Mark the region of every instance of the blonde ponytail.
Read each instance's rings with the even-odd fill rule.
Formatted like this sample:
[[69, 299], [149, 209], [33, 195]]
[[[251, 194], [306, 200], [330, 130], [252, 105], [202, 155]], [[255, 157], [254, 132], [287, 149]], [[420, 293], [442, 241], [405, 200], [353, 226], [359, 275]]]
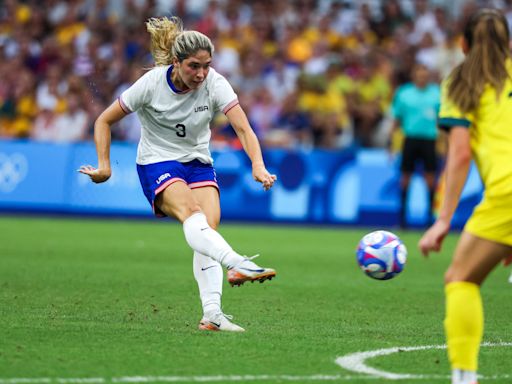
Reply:
[[184, 31], [182, 22], [180, 18], [173, 16], [174, 17], [151, 18], [146, 23], [147, 30], [151, 36], [151, 51], [156, 66], [163, 66], [172, 64], [173, 60], [176, 59], [180, 62], [199, 51], [200, 50], [206, 50], [212, 57], [214, 50], [213, 44], [210, 39], [202, 33], [195, 31]]
[[172, 48], [177, 37], [183, 30], [183, 25], [181, 19], [177, 17], [172, 17], [170, 18], [164, 17], [162, 18], [150, 18], [146, 23], [146, 27], [151, 36], [151, 52], [156, 66], [163, 66], [171, 64], [173, 59], [173, 52]]

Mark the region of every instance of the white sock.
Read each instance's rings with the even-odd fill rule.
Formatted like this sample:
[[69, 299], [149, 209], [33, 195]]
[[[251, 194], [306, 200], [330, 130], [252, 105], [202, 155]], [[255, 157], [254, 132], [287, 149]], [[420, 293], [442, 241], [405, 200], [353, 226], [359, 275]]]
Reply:
[[217, 261], [227, 268], [231, 268], [246, 259], [233, 250], [220, 234], [209, 226], [205, 215], [201, 212], [197, 212], [192, 215], [183, 222], [183, 228], [187, 242], [192, 249]]
[[193, 260], [193, 273], [198, 285], [201, 300], [203, 309], [203, 314], [213, 314], [221, 312], [221, 301], [223, 277], [223, 270], [221, 264], [211, 258], [201, 254], [195, 250]]
[[474, 371], [470, 371], [458, 369], [453, 369], [452, 372], [452, 384], [473, 384], [477, 383], [477, 373]]

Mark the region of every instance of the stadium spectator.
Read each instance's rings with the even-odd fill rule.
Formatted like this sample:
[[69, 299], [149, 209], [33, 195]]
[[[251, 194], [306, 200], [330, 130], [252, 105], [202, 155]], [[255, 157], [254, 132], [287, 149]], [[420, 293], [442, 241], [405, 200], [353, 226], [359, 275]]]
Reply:
[[319, 75], [325, 73], [329, 65], [330, 55], [329, 47], [327, 42], [323, 40], [317, 40], [312, 46], [312, 56], [304, 62], [303, 69], [305, 74], [310, 75]]
[[[330, 0], [315, 1], [307, 0], [286, 1], [210, 0], [185, 1], [181, 0], [75, 0], [71, 1], [51, 0], [41, 2], [8, 0], [0, 10], [0, 58], [16, 67], [22, 66], [33, 73], [37, 89], [52, 77], [51, 67], [58, 66], [59, 82], [65, 83], [70, 73], [82, 77], [86, 87], [81, 91], [82, 97], [91, 97], [84, 106], [87, 111], [105, 108], [115, 97], [115, 92], [126, 80], [125, 71], [134, 66], [144, 69], [151, 65], [147, 38], [141, 30], [142, 22], [152, 15], [182, 15], [187, 26], [207, 33], [218, 48], [212, 65], [235, 87], [241, 99], [252, 101], [254, 92], [264, 84], [270, 91], [277, 107], [281, 108], [287, 95], [297, 89], [300, 75], [307, 71], [321, 77], [328, 77], [327, 69], [332, 61], [341, 62], [341, 72], [354, 84], [361, 80], [362, 62], [374, 61], [375, 51], [393, 63], [392, 73], [382, 73], [382, 67], [376, 70], [395, 87], [407, 81], [413, 61], [418, 58], [444, 77], [460, 59], [457, 48], [461, 29], [460, 25], [479, 4], [475, 1], [455, 1], [449, 6], [433, 0], [376, 0], [369, 2]], [[382, 103], [381, 110], [370, 108], [372, 102], [362, 102], [370, 112], [368, 120], [354, 101], [357, 92], [346, 95], [349, 125], [373, 132], [364, 146], [383, 146], [379, 116], [388, 114], [389, 101]], [[0, 126], [3, 136], [15, 137], [19, 134], [1, 123], [9, 120], [1, 119]], [[114, 132], [113, 140], [129, 140], [127, 136]], [[283, 58], [281, 70], [275, 58]], [[511, 3], [495, 1], [497, 6]], [[250, 103], [243, 107], [250, 113]]]
[[56, 134], [55, 141], [62, 142], [79, 142], [89, 138], [88, 134], [89, 126], [89, 120], [87, 112], [82, 107], [82, 102], [80, 94], [69, 92], [66, 96], [66, 109], [63, 113], [58, 115], [53, 123]]
[[248, 112], [249, 120], [258, 126], [258, 130], [257, 135], [262, 142], [266, 142], [274, 126], [273, 125], [277, 118], [279, 111], [279, 105], [275, 103], [275, 102], [267, 88], [263, 87], [260, 87], [253, 92], [253, 96], [250, 108]]
[[298, 99], [299, 109], [309, 115], [310, 128], [313, 145], [316, 147], [328, 149], [336, 149], [341, 147], [343, 142], [342, 138], [344, 131], [350, 123], [347, 117], [345, 100], [341, 95], [335, 92], [328, 86], [326, 78], [322, 76], [303, 76], [300, 81], [300, 95]]
[[394, 36], [396, 31], [402, 28], [403, 26], [411, 21], [410, 17], [406, 15], [401, 6], [399, 0], [389, 0], [381, 2], [381, 18], [377, 23], [374, 30], [381, 42], [382, 41], [386, 41]]
[[313, 144], [311, 135], [309, 115], [303, 111], [299, 109], [298, 92], [293, 92], [288, 95], [283, 102], [274, 125], [276, 128], [269, 134], [270, 138], [266, 140], [271, 142], [273, 146], [288, 148], [300, 147], [311, 148]]
[[425, 66], [431, 71], [436, 69], [438, 62], [437, 52], [438, 50], [438, 45], [436, 45], [430, 32], [424, 33], [422, 38], [418, 45], [418, 49], [416, 54], [415, 61], [422, 63]]
[[311, 23], [308, 27], [305, 32], [305, 36], [313, 45], [320, 41], [327, 45], [328, 49], [332, 53], [339, 49], [341, 44], [342, 38], [340, 34], [332, 28], [331, 22], [332, 22], [332, 14], [325, 14], [320, 17], [316, 23]]
[[465, 27], [463, 45], [466, 56], [463, 62], [453, 70], [443, 86], [439, 125], [448, 131], [449, 146], [445, 170], [446, 175], [443, 199], [438, 219], [425, 233], [419, 243], [420, 250], [426, 256], [432, 251], [440, 251], [444, 238], [448, 234], [451, 222], [470, 168], [470, 162], [473, 157], [483, 180], [485, 192], [483, 198], [466, 223], [455, 250], [452, 261], [445, 275], [446, 313], [444, 322], [453, 384], [474, 384], [478, 382], [477, 374], [479, 349], [482, 339], [484, 318], [480, 287], [492, 270], [503, 260], [507, 263], [512, 262], [512, 164], [512, 142], [509, 132], [512, 116], [510, 105], [512, 64], [509, 46], [510, 35], [506, 18], [498, 10], [482, 8], [471, 16]]
[[[136, 143], [140, 140], [141, 133], [140, 124], [136, 114], [130, 114], [117, 123], [117, 128], [112, 133], [113, 137], [119, 140]], [[144, 74], [144, 70], [136, 65], [132, 65], [125, 73], [126, 77], [121, 85], [116, 90], [114, 93], [114, 100], [116, 99], [135, 82], [139, 78]]]
[[55, 123], [57, 116], [53, 109], [46, 107], [40, 108], [40, 110], [35, 120], [30, 134], [32, 139], [36, 141], [51, 142], [58, 142], [58, 134]]
[[228, 268], [228, 281], [233, 285], [240, 285], [247, 281], [263, 281], [275, 277], [275, 270], [258, 267], [251, 259], [236, 253], [216, 230], [220, 220], [219, 191], [209, 149], [210, 135], [209, 125], [215, 111], [222, 111], [231, 123], [252, 163], [253, 176], [267, 191], [274, 183], [276, 176], [269, 173], [265, 167], [258, 141], [238, 101], [237, 96], [226, 79], [210, 67], [214, 48], [210, 38], [196, 31], [183, 31], [181, 19], [173, 17], [169, 18], [152, 18], [146, 24], [151, 37], [151, 51], [155, 61], [155, 67], [140, 78], [99, 116], [95, 124], [95, 136], [98, 158], [98, 169], [88, 165], [80, 167], [80, 172], [89, 176], [93, 182], [100, 183], [107, 181], [111, 177], [110, 152], [111, 125], [133, 112], [137, 112], [142, 128], [137, 157], [137, 169], [143, 190], [156, 215], [174, 217], [182, 223], [186, 240], [194, 251], [193, 268], [203, 306], [203, 317], [199, 325], [200, 330], [229, 331], [245, 331], [242, 327], [231, 322], [229, 317], [222, 312], [221, 301], [223, 271], [221, 265]]
[[262, 53], [260, 49], [262, 47], [250, 47], [242, 52], [241, 61], [241, 68], [238, 76], [233, 76], [232, 81], [233, 87], [242, 92], [251, 95], [253, 94], [261, 87], [262, 83], [263, 66], [264, 64], [261, 58]]
[[356, 28], [359, 21], [359, 14], [357, 9], [353, 9], [352, 2], [345, 0], [339, 1], [331, 1], [331, 7], [329, 12], [332, 16], [332, 28], [338, 32], [342, 36], [348, 36], [352, 35]]
[[378, 126], [389, 106], [392, 90], [390, 80], [380, 72], [375, 57], [368, 57], [360, 61], [359, 73], [355, 80], [353, 96], [352, 113], [354, 124], [354, 137], [357, 144], [363, 147], [370, 147], [374, 146], [375, 135], [378, 130]]
[[435, 44], [443, 44], [445, 36], [438, 23], [441, 19], [436, 17], [434, 10], [430, 7], [427, 0], [414, 0], [415, 10], [415, 14], [413, 30], [409, 37], [411, 44], [419, 44], [423, 39], [425, 34], [430, 34]]
[[463, 52], [461, 51], [458, 36], [453, 29], [448, 29], [446, 32], [446, 38], [445, 43], [437, 48], [436, 57], [436, 66], [435, 70], [437, 73], [440, 79], [446, 78], [454, 67], [461, 63], [464, 58]]
[[[412, 82], [404, 84], [396, 90], [392, 104], [391, 113], [394, 120], [392, 135], [400, 128], [404, 138], [404, 142], [402, 147], [400, 189], [400, 227], [407, 228], [407, 197], [412, 176], [418, 164], [422, 165], [422, 171], [429, 192], [428, 201], [428, 214], [427, 225], [431, 225], [433, 202], [436, 184], [436, 177], [438, 158], [436, 151], [436, 143], [438, 134], [436, 118], [439, 109], [440, 97], [440, 90], [437, 84], [431, 82], [431, 76], [428, 68], [421, 63], [417, 63], [412, 70]], [[393, 141], [390, 137], [389, 143]]]
[[31, 129], [31, 125], [37, 115], [38, 110], [36, 104], [34, 91], [35, 87], [35, 80], [33, 75], [28, 69], [20, 69], [18, 73], [14, 90], [15, 116], [11, 126], [11, 135], [17, 137], [23, 138], [28, 137]]
[[[296, 91], [297, 87], [297, 80], [300, 74], [300, 68], [295, 65], [287, 63], [285, 57], [281, 52], [277, 52], [270, 60], [270, 62], [263, 76], [264, 85], [271, 94], [276, 103], [278, 104], [282, 104], [287, 96]], [[279, 87], [275, 85], [279, 83]]]
[[36, 100], [38, 108], [43, 109], [59, 111], [63, 111], [65, 107], [65, 103], [64, 96], [68, 89], [68, 85], [66, 79], [61, 75], [65, 72], [62, 66], [56, 64], [49, 67], [44, 82], [40, 83], [36, 90]]

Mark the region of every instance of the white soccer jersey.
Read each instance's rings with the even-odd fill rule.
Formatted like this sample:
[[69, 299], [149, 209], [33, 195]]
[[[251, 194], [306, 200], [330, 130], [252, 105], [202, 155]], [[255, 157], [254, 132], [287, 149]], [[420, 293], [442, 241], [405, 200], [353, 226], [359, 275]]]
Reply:
[[137, 112], [142, 128], [137, 154], [137, 164], [144, 165], [164, 161], [174, 160], [182, 162], [187, 162], [196, 159], [209, 164], [213, 162], [209, 149], [209, 144], [211, 133], [209, 126], [215, 112], [220, 111], [225, 113], [238, 103], [237, 95], [224, 77], [211, 68], [206, 78], [198, 89], [178, 93], [171, 81], [172, 66], [160, 66], [152, 69], [136, 81], [130, 88], [123, 92], [119, 98], [120, 105], [126, 113]]

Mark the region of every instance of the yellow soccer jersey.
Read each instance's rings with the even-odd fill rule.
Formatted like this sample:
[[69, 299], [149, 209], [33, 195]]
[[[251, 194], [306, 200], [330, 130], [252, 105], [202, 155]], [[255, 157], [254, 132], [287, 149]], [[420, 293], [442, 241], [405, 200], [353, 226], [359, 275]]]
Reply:
[[[512, 202], [512, 82], [509, 78], [506, 82], [503, 90], [498, 98], [493, 87], [486, 86], [476, 110], [469, 113], [462, 113], [447, 97], [447, 88], [446, 81], [442, 84], [441, 106], [439, 114], [438, 124], [441, 129], [448, 130], [452, 127], [457, 126], [467, 127], [470, 132], [470, 140], [473, 157], [479, 170], [485, 189], [485, 199], [492, 199], [496, 197]], [[512, 78], [512, 62], [508, 61], [507, 66]]]

